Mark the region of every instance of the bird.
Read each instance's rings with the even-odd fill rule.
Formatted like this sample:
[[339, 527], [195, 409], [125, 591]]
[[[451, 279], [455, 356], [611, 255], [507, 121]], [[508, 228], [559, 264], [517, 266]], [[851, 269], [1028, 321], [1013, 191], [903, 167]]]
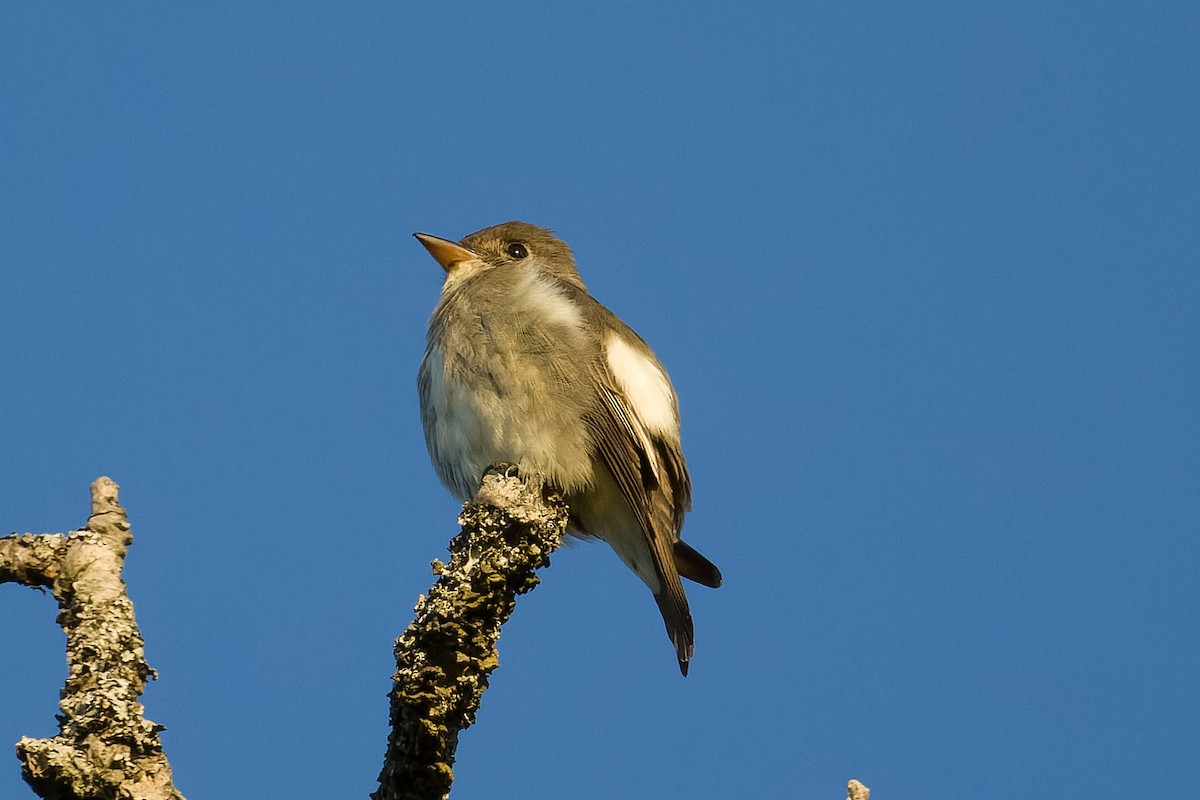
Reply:
[[446, 272], [441, 294], [429, 322], [426, 348], [418, 371], [418, 392], [425, 439], [436, 474], [461, 502], [473, 496], [487, 467], [496, 462], [516, 463], [520, 475], [533, 476], [561, 493], [570, 511], [568, 530], [575, 536], [604, 540], [653, 593], [684, 677], [694, 653], [694, 625], [681, 577], [715, 589], [724, 582], [717, 567], [680, 538], [685, 514], [691, 507], [691, 482], [681, 446], [678, 399], [666, 371], [645, 340], [590, 294], [576, 267], [572, 249], [549, 229], [513, 220], [479, 230], [456, 242], [421, 232], [414, 235]]

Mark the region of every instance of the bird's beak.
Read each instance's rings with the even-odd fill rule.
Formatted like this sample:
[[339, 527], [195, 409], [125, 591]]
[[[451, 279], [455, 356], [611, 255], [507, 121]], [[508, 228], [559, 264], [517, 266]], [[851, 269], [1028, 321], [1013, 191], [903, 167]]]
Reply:
[[455, 242], [449, 240], [423, 233], [415, 233], [413, 234], [430, 253], [437, 262], [448, 272], [457, 264], [465, 261], [478, 259], [479, 255]]

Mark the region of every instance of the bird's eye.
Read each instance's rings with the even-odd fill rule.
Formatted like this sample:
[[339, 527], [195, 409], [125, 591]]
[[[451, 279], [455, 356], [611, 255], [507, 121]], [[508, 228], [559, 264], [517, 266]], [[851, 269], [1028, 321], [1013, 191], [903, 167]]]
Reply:
[[521, 242], [511, 242], [506, 247], [506, 252], [513, 258], [518, 260], [528, 258], [528, 250]]

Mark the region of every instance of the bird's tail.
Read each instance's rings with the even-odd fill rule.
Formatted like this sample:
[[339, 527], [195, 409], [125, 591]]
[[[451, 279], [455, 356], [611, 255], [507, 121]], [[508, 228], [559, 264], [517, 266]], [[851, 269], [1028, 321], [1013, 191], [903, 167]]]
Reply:
[[703, 555], [681, 540], [674, 542], [673, 551], [674, 561], [680, 576], [710, 588], [718, 588], [722, 585], [723, 579], [719, 569]]

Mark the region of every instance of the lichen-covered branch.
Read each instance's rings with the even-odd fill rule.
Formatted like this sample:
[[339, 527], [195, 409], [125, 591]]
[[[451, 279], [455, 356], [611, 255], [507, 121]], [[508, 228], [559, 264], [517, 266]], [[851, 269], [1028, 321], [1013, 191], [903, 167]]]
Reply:
[[416, 618], [395, 644], [397, 666], [391, 698], [391, 731], [379, 788], [372, 796], [376, 800], [439, 800], [448, 796], [453, 778], [452, 770], [459, 732], [473, 723], [492, 670], [499, 666], [496, 646], [502, 626], [514, 609], [516, 596], [532, 590], [539, 581], [534, 571], [549, 564], [549, 554], [560, 544], [569, 516], [564, 503], [538, 486], [525, 484], [508, 465], [493, 465], [474, 499], [466, 504], [459, 520], [463, 531], [450, 543], [451, 563], [433, 562], [438, 579], [427, 597], [421, 596], [415, 609]]
[[851, 779], [848, 783], [847, 790], [848, 792], [846, 800], [869, 800], [870, 791], [867, 787], [857, 780]]
[[159, 739], [160, 726], [146, 719], [139, 698], [154, 673], [144, 658], [143, 643], [121, 573], [127, 548], [133, 542], [125, 510], [118, 504], [118, 484], [103, 476], [91, 485], [92, 513], [85, 528], [66, 534], [15, 534], [0, 538], [0, 581], [50, 588], [60, 605], [59, 621], [67, 636], [68, 679], [61, 693], [60, 734], [48, 739], [22, 738], [16, 747], [26, 782], [45, 800], [184, 800], [173, 785], [171, 771]]

